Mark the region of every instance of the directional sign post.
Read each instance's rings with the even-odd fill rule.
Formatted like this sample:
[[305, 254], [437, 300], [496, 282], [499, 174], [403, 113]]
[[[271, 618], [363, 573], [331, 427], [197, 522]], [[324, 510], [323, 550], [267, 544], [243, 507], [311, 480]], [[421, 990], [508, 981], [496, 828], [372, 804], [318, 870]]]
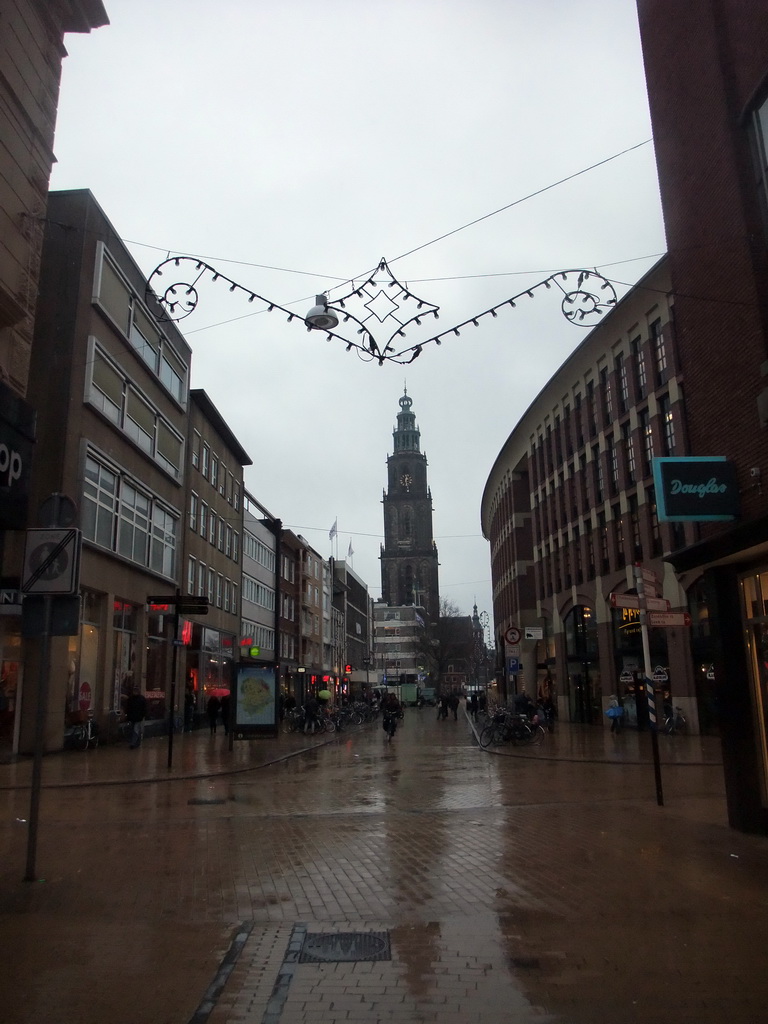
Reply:
[[[660, 602], [658, 598], [645, 598], [645, 583], [642, 566], [636, 565], [634, 571], [640, 615], [642, 643], [644, 659], [644, 670], [652, 748], [657, 801], [658, 806], [664, 806], [663, 793], [658, 742], [657, 722], [651, 664], [650, 647], [648, 633], [648, 602]], [[669, 611], [669, 602], [664, 602], [666, 609], [655, 609], [661, 611]]]

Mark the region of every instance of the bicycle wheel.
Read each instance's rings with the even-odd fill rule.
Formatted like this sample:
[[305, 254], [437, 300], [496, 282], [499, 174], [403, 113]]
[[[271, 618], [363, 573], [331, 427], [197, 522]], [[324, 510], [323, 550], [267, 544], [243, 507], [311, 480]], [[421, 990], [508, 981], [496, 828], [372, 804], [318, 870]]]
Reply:
[[328, 718], [323, 721], [323, 728], [325, 732], [330, 733], [334, 733], [336, 730], [336, 726], [332, 719]]
[[97, 749], [99, 742], [99, 737], [95, 725], [90, 732], [87, 741], [87, 746], [93, 749]]
[[74, 729], [72, 738], [74, 746], [79, 750], [84, 751], [88, 748], [88, 736], [86, 727], [82, 724], [78, 724]]
[[481, 731], [478, 738], [479, 743], [482, 748], [487, 749], [490, 745], [498, 743], [497, 732], [495, 725], [492, 723], [485, 726]]

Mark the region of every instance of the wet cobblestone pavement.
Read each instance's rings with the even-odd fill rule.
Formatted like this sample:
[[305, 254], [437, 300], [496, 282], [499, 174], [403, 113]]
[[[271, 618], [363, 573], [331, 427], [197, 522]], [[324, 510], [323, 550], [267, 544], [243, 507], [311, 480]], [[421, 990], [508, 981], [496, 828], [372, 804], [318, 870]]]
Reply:
[[[0, 940], [4, 954], [0, 978], [1, 1024], [240, 1024], [378, 1024], [468, 1024], [761, 1023], [768, 994], [768, 840], [735, 832], [728, 827], [716, 740], [661, 737], [665, 807], [657, 807], [648, 736], [564, 726], [535, 750], [480, 751], [465, 720], [440, 722], [428, 708], [410, 711], [391, 745], [379, 727], [355, 731], [309, 749], [299, 736], [227, 748], [225, 737], [180, 736], [171, 773], [166, 767], [167, 740], [148, 740], [139, 752], [121, 747], [45, 758], [37, 860], [40, 882], [24, 882], [30, 763], [0, 765], [0, 796], [4, 813], [0, 835]], [[359, 940], [373, 931], [387, 938], [389, 959], [348, 960]], [[309, 947], [325, 949], [325, 962], [302, 962]]]

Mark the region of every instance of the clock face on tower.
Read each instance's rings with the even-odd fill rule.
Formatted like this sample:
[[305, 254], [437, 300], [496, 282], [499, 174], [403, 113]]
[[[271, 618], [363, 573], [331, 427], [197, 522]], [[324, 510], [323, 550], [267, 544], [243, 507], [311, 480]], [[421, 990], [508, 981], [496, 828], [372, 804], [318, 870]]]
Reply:
[[412, 482], [412, 476], [408, 473], [403, 473], [400, 477], [400, 481], [401, 485], [408, 489], [411, 486]]

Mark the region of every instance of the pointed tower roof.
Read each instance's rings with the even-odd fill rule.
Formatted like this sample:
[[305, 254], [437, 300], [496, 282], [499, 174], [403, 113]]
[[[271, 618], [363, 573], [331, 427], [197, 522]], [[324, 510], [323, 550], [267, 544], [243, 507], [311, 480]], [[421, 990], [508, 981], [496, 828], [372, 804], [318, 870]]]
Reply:
[[407, 451], [420, 453], [420, 432], [416, 424], [415, 416], [411, 410], [412, 400], [407, 393], [407, 388], [404, 388], [404, 395], [398, 400], [401, 410], [397, 415], [397, 425], [393, 432], [394, 448], [395, 453]]

